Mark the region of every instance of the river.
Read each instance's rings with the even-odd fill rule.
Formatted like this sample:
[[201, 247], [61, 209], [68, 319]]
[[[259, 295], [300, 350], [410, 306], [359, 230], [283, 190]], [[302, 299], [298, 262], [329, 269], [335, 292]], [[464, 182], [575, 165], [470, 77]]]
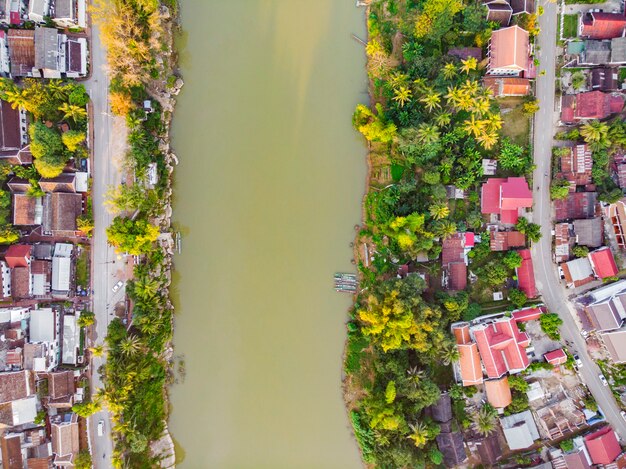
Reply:
[[354, 270], [350, 245], [360, 220], [360, 201], [365, 187], [365, 149], [362, 140], [351, 127], [351, 114], [357, 102], [368, 102], [364, 48], [349, 36], [353, 33], [365, 37], [364, 12], [350, 0], [190, 0], [182, 2], [181, 70], [185, 80], [174, 119], [173, 144], [181, 163], [176, 170], [174, 218], [183, 233], [183, 254], [176, 257], [176, 286], [175, 355], [184, 357], [186, 373], [171, 390], [172, 410], [170, 430], [186, 454], [181, 469], [211, 468], [224, 469], [348, 469], [362, 467], [341, 396], [342, 354], [350, 297], [333, 291], [333, 272]]

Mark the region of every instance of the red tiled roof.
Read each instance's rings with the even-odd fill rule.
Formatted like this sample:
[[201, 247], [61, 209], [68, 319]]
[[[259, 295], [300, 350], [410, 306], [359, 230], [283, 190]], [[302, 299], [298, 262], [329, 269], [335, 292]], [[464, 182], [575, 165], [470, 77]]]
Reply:
[[455, 291], [460, 291], [465, 289], [467, 285], [467, 267], [464, 262], [456, 262], [449, 264], [448, 273], [449, 271], [449, 277], [448, 290]]
[[465, 247], [474, 247], [475, 243], [475, 234], [472, 232], [465, 232], [464, 235]]
[[442, 258], [441, 262], [444, 267], [450, 263], [464, 260], [464, 244], [465, 240], [462, 233], [456, 233], [450, 237], [445, 239], [442, 243]]
[[576, 192], [570, 194], [567, 199], [554, 200], [555, 214], [555, 221], [560, 222], [570, 219], [594, 218], [597, 198], [597, 192]]
[[478, 345], [479, 351], [488, 377], [493, 378], [499, 378], [509, 371], [523, 370], [528, 366], [529, 360], [524, 349], [523, 344], [528, 342], [528, 336], [521, 334], [514, 319], [512, 318], [503, 318], [488, 324], [481, 324], [473, 328], [474, 336]]
[[589, 254], [589, 260], [596, 275], [601, 279], [617, 275], [618, 271], [612, 251], [608, 247], [604, 247], [590, 253]]
[[510, 77], [492, 77], [488, 76], [483, 78], [483, 86], [492, 90], [495, 97], [510, 96], [527, 96], [530, 92], [530, 82], [528, 78]]
[[518, 283], [519, 289], [525, 293], [530, 298], [535, 298], [537, 294], [536, 286], [534, 276], [534, 270], [530, 252], [528, 249], [518, 251], [522, 258], [522, 263], [520, 267], [515, 270], [518, 278]]
[[601, 429], [589, 435], [584, 438], [585, 443], [593, 464], [609, 464], [613, 462], [621, 452], [621, 448], [613, 430], [610, 426], [606, 426]]
[[516, 210], [523, 207], [527, 208], [532, 207], [532, 194], [524, 177], [510, 177], [502, 184], [501, 199], [501, 208], [504, 210]]
[[503, 232], [504, 231], [493, 232], [492, 230], [491, 235], [490, 249], [493, 251], [505, 251], [512, 247], [524, 247], [526, 243], [525, 235], [517, 231]]
[[582, 28], [581, 37], [593, 39], [609, 39], [621, 37], [624, 31], [626, 24], [626, 19], [625, 14], [597, 12], [587, 12], [582, 19]]
[[555, 366], [563, 364], [567, 361], [567, 356], [563, 349], [558, 349], [544, 354], [544, 359], [549, 363]]
[[506, 181], [506, 179], [500, 178], [490, 178], [482, 185], [481, 194], [481, 212], [484, 214], [500, 214], [500, 192], [502, 183]]
[[[580, 93], [576, 95], [575, 100], [574, 118], [579, 119], [602, 119], [608, 117], [612, 112], [612, 106], [618, 108], [617, 104], [612, 105], [613, 99], [610, 94], [599, 91], [589, 91], [591, 92]], [[621, 108], [617, 111], [618, 113]]]
[[524, 177], [512, 177], [507, 179], [497, 178], [490, 178], [482, 185], [481, 210], [482, 213], [491, 214], [499, 214], [502, 222], [509, 224], [513, 224], [517, 223], [518, 217], [518, 212], [520, 208], [527, 208], [532, 206], [532, 194]]
[[483, 383], [482, 369], [477, 344], [472, 341], [470, 336], [468, 323], [457, 323], [452, 326], [452, 331], [455, 336], [459, 353], [459, 368], [463, 385], [468, 386]]
[[10, 268], [21, 267], [27, 267], [28, 265], [27, 258], [31, 257], [32, 246], [28, 245], [19, 244], [15, 244], [10, 246], [6, 252], [5, 259], [7, 263]]
[[488, 380], [484, 382], [488, 402], [495, 408], [503, 408], [512, 403], [512, 395], [507, 376], [502, 377], [502, 378], [494, 380]]
[[537, 320], [543, 312], [541, 307], [532, 307], [530, 308], [526, 308], [522, 310], [511, 313], [513, 318], [517, 322], [524, 322], [532, 320]]

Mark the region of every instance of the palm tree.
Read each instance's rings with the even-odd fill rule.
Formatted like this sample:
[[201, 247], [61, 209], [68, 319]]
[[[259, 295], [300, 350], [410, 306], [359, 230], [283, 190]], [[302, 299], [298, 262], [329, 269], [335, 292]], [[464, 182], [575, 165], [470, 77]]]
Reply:
[[141, 350], [141, 344], [140, 339], [136, 336], [129, 336], [125, 338], [120, 342], [120, 350], [122, 354], [128, 356], [133, 355]]
[[483, 147], [484, 148], [488, 150], [492, 148], [496, 144], [498, 140], [498, 136], [496, 133], [492, 132], [486, 132], [477, 137], [477, 139], [476, 139]]
[[70, 103], [63, 103], [58, 109], [64, 113], [64, 118], [73, 120], [75, 122], [81, 121], [87, 117], [87, 113], [86, 109], [79, 106], [68, 104]]
[[145, 300], [153, 297], [156, 295], [160, 285], [158, 281], [145, 275], [143, 275], [134, 282], [133, 289], [134, 294], [138, 297]]
[[420, 447], [426, 444], [428, 436], [428, 429], [424, 423], [420, 421], [413, 424], [408, 424], [412, 432], [407, 438], [412, 439], [416, 447]]
[[436, 124], [440, 127], [443, 127], [451, 123], [451, 115], [448, 113], [442, 112], [438, 114], [437, 114], [434, 119]]
[[476, 426], [478, 432], [484, 436], [487, 436], [495, 429], [497, 412], [495, 410], [491, 405], [487, 403], [475, 414], [474, 422]]
[[482, 97], [477, 99], [476, 99], [473, 104], [472, 111], [479, 114], [487, 114], [489, 111], [491, 104], [490, 100], [487, 98]]
[[435, 109], [440, 107], [441, 95], [438, 93], [430, 91], [427, 95], [421, 98], [420, 101], [424, 103], [429, 112], [431, 112]]
[[443, 202], [439, 202], [432, 204], [429, 208], [429, 212], [432, 217], [436, 220], [441, 220], [447, 217], [450, 213], [449, 207], [448, 207], [447, 203]]
[[96, 345], [96, 346], [88, 348], [88, 349], [91, 353], [93, 357], [102, 357], [104, 353], [104, 346], [102, 345]]
[[459, 352], [457, 347], [455, 343], [449, 341], [445, 341], [441, 346], [441, 350], [439, 353], [444, 364], [445, 365], [449, 365], [459, 359]]
[[467, 74], [469, 74], [471, 70], [476, 70], [478, 64], [476, 58], [474, 57], [468, 57], [467, 59], [463, 60], [462, 61], [462, 65], [461, 70]]
[[586, 143], [591, 143], [600, 142], [606, 139], [608, 134], [608, 125], [597, 120], [593, 120], [588, 122], [587, 122], [581, 126], [580, 131], [581, 136], [583, 137]]
[[431, 144], [436, 142], [440, 139], [440, 134], [438, 128], [434, 125], [425, 123], [421, 123], [418, 127], [416, 133], [416, 139], [419, 143], [426, 144]]
[[470, 95], [475, 96], [479, 93], [480, 89], [480, 87], [479, 83], [475, 80], [473, 80], [467, 79], [463, 85], [461, 85], [461, 89], [467, 91]]
[[47, 88], [52, 98], [58, 101], [65, 101], [67, 98], [67, 92], [61, 80], [51, 80], [48, 84]]
[[403, 107], [410, 99], [412, 95], [411, 91], [408, 87], [404, 86], [400, 86], [400, 87], [394, 90], [394, 95], [393, 100], [399, 103], [400, 107]]
[[6, 101], [10, 103], [13, 109], [24, 109], [28, 102], [28, 98], [26, 90], [21, 90], [17, 88], [14, 90], [7, 90], [5, 93]]
[[439, 221], [434, 225], [433, 230], [435, 235], [445, 240], [457, 232], [457, 227], [455, 223], [450, 220], [444, 219]]
[[442, 72], [443, 75], [445, 79], [449, 80], [455, 77], [457, 73], [457, 71], [456, 66], [452, 63], [448, 63], [443, 67]]
[[495, 114], [491, 114], [486, 118], [487, 126], [490, 130], [494, 131], [498, 130], [502, 128], [502, 119], [500, 114], [498, 113], [493, 113]]
[[462, 100], [462, 92], [459, 88], [455, 87], [448, 87], [448, 94], [445, 96], [447, 100], [447, 104], [453, 108], [459, 107]]
[[476, 115], [472, 114], [469, 119], [465, 120], [462, 127], [465, 132], [469, 135], [473, 135], [477, 137], [483, 133], [485, 125], [485, 121], [480, 120], [476, 120], [475, 116]]

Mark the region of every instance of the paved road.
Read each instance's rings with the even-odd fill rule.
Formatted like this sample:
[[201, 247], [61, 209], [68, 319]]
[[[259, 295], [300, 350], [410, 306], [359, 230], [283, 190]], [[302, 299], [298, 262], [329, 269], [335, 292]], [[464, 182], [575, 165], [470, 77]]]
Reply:
[[541, 30], [538, 40], [540, 65], [539, 70], [545, 70], [546, 74], [536, 79], [536, 94], [540, 104], [540, 110], [535, 114], [534, 131], [534, 160], [536, 167], [534, 174], [534, 200], [533, 221], [541, 225], [542, 237], [539, 243], [534, 243], [531, 249], [537, 285], [549, 310], [558, 313], [564, 322], [561, 331], [562, 338], [572, 344], [571, 351], [578, 353], [583, 363], [580, 374], [609, 421], [618, 432], [622, 439], [626, 441], [626, 423], [620, 416], [619, 409], [609, 388], [602, 385], [598, 377], [600, 370], [586, 352], [586, 345], [575, 320], [575, 312], [567, 297], [566, 291], [561, 282], [555, 265], [552, 261], [552, 220], [549, 190], [550, 182], [552, 138], [554, 131], [555, 59], [557, 4], [543, 0], [539, 2], [544, 6], [544, 14], [538, 19]]
[[[111, 152], [114, 147], [112, 128], [115, 120], [110, 114], [108, 104], [108, 89], [109, 81], [107, 73], [105, 51], [100, 43], [98, 26], [94, 25], [92, 29], [91, 56], [91, 78], [84, 83], [92, 99], [93, 107], [94, 142], [93, 193], [93, 206], [95, 226], [93, 241], [93, 267], [92, 271], [93, 305], [96, 321], [94, 342], [99, 345], [103, 342], [112, 313], [114, 304], [123, 296], [123, 289], [113, 295], [112, 288], [117, 281], [114, 276], [116, 271], [115, 264], [119, 262], [114, 250], [108, 246], [105, 231], [113, 218], [103, 206], [104, 195], [109, 186], [119, 184], [121, 177], [113, 162]], [[92, 447], [92, 456], [95, 469], [109, 469], [113, 467], [111, 463], [112, 447], [110, 415], [104, 410], [89, 418], [89, 428]], [[103, 386], [98, 370], [107, 357], [95, 357], [92, 362], [92, 393]], [[96, 433], [99, 420], [105, 420], [105, 434], [101, 437]]]

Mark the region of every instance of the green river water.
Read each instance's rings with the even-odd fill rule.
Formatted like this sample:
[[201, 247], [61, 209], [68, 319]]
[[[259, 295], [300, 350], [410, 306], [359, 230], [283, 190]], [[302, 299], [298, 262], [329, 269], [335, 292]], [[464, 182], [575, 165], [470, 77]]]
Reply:
[[333, 291], [333, 272], [356, 270], [350, 263], [354, 226], [359, 222], [366, 167], [363, 141], [351, 127], [351, 114], [357, 102], [367, 102], [364, 48], [349, 36], [353, 33], [365, 37], [364, 11], [354, 7], [354, 0], [182, 0], [180, 63], [185, 85], [178, 102], [173, 128], [174, 148], [181, 162], [176, 171], [174, 218], [183, 233], [183, 254], [176, 257], [176, 301], [175, 354], [184, 357], [186, 374], [171, 390], [172, 408], [170, 430], [186, 454], [180, 468], [257, 469], [349, 469], [361, 467], [357, 447], [353, 439], [341, 396], [342, 354], [350, 297]]

